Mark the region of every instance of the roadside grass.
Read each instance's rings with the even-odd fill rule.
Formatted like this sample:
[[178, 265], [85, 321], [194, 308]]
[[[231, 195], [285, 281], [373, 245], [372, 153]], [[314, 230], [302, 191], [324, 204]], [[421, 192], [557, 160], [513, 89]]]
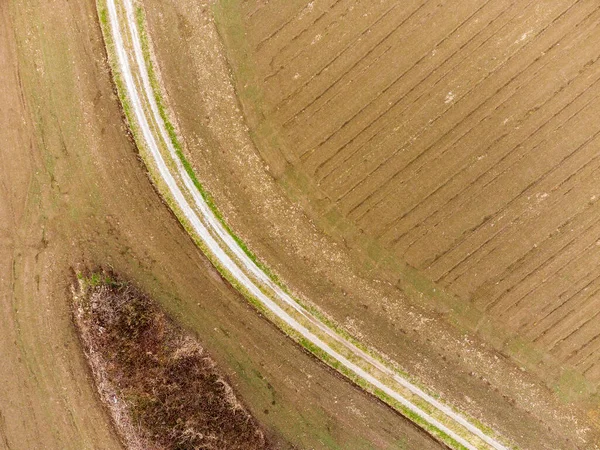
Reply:
[[272, 272], [247, 246], [243, 240], [230, 228], [223, 215], [216, 205], [212, 196], [198, 180], [192, 166], [184, 154], [183, 147], [174, 125], [169, 118], [165, 101], [162, 93], [162, 89], [152, 56], [150, 49], [149, 39], [146, 27], [146, 22], [142, 8], [138, 5], [135, 12], [137, 24], [140, 32], [140, 36], [144, 58], [148, 70], [150, 82], [161, 118], [163, 121], [170, 140], [186, 172], [199, 192], [209, 208], [228, 233], [235, 241], [247, 256], [274, 282], [282, 289], [286, 289], [277, 275]]

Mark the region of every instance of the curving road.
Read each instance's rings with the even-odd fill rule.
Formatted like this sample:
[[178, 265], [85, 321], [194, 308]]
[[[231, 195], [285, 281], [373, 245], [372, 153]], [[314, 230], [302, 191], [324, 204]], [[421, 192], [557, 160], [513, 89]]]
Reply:
[[406, 378], [339, 334], [303, 307], [275, 282], [247, 255], [211, 209], [185, 168], [167, 131], [167, 126], [161, 115], [150, 77], [148, 62], [144, 56], [141, 32], [132, 0], [98, 0], [98, 8], [103, 21], [103, 31], [124, 109], [137, 143], [155, 183], [176, 214], [205, 253], [225, 277], [285, 332], [320, 358], [354, 381], [359, 383], [452, 448], [481, 449], [507, 449], [497, 438], [481, 430], [467, 417], [431, 396]]

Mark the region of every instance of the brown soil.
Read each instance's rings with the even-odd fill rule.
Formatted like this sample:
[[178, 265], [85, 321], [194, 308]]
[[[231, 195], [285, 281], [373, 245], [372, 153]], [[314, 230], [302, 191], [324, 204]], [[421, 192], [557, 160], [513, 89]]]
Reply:
[[0, 99], [0, 306], [2, 314], [0, 333], [0, 449], [113, 449], [123, 447], [97, 396], [70, 317], [70, 268], [109, 266], [156, 299], [171, 317], [196, 336], [279, 448], [376, 447], [438, 448], [428, 436], [312, 359], [260, 316], [218, 276], [186, 234], [153, 189], [127, 133], [111, 81], [93, 0], [71, 1], [0, 1]]
[[[536, 346], [525, 334], [511, 335], [512, 319], [504, 321], [437, 279], [375, 231], [419, 196], [432, 201], [407, 214], [416, 233], [424, 233], [419, 245], [437, 246], [436, 232], [439, 236], [493, 202], [486, 198], [476, 202], [468, 199], [484, 191], [479, 184], [513, 161], [532, 169], [531, 153], [515, 142], [519, 151], [501, 162], [490, 149], [482, 159], [481, 147], [524, 137], [520, 122], [541, 113], [552, 115], [577, 85], [594, 81], [585, 64], [578, 82], [556, 87], [555, 109], [536, 106], [541, 94], [554, 98], [536, 78], [565, 62], [567, 40], [547, 51], [534, 47], [568, 35], [574, 44], [583, 30], [570, 21], [582, 19], [588, 33], [594, 32], [585, 14], [594, 14], [590, 4], [578, 4], [560, 16], [568, 6], [556, 1], [539, 7], [500, 2], [447, 4], [350, 1], [220, 1], [213, 6], [232, 70], [230, 75], [212, 19], [210, 6], [202, 2], [145, 0], [151, 35], [172, 110], [198, 176], [213, 194], [233, 229], [302, 297], [314, 303], [361, 339], [384, 352], [460, 408], [468, 411], [526, 448], [595, 448], [600, 428], [594, 423], [598, 408], [594, 384], [576, 369]], [[539, 203], [523, 203], [524, 219], [539, 220], [522, 229], [516, 220], [497, 235], [508, 237], [503, 246], [521, 246], [514, 232], [527, 236], [545, 220]], [[374, 176], [412, 162], [397, 182], [361, 180], [390, 156], [392, 163], [385, 162]], [[374, 187], [374, 212], [362, 216], [359, 196], [371, 198], [368, 186]], [[493, 252], [479, 270], [471, 259], [473, 277], [483, 280], [496, 257]], [[498, 125], [522, 107], [526, 118], [512, 118], [512, 132]], [[513, 188], [510, 170], [503, 175], [508, 185], [495, 187], [499, 198]], [[517, 279], [521, 261], [504, 267], [505, 277]], [[494, 162], [478, 183], [476, 170]], [[537, 60], [560, 50], [563, 59]], [[338, 198], [333, 191], [338, 185], [351, 192]], [[426, 230], [428, 214], [440, 224]], [[584, 129], [592, 122], [581, 119], [577, 129]], [[550, 41], [537, 42], [536, 29]], [[459, 261], [474, 254], [466, 247]], [[526, 81], [533, 94], [523, 95]], [[549, 151], [547, 138], [539, 148]], [[469, 138], [470, 145], [454, 141]], [[457, 201], [465, 208], [453, 210]], [[447, 177], [452, 185], [439, 184]], [[231, 75], [238, 92], [229, 84]]]
[[[538, 5], [504, 1], [464, 2], [458, 7], [418, 1], [400, 7], [392, 2], [381, 2], [375, 7], [344, 1], [292, 6], [280, 11], [273, 5], [244, 5], [244, 20], [260, 96], [259, 106], [245, 102], [249, 111], [259, 110], [265, 117], [249, 114], [267, 164], [288, 160], [327, 201], [329, 209], [373, 239], [394, 256], [461, 301], [467, 303], [508, 334], [522, 337], [544, 356], [581, 374], [589, 383], [587, 394], [594, 393], [600, 379], [600, 330], [592, 316], [598, 309], [597, 271], [591, 269], [600, 254], [596, 243], [598, 231], [598, 131], [594, 125], [599, 84], [598, 13], [595, 3], [564, 0]], [[265, 129], [277, 133], [279, 147], [269, 146]]]
[[109, 410], [118, 429], [130, 449], [256, 449], [271, 448], [258, 424], [236, 397], [230, 385], [219, 372], [211, 358], [197, 342], [172, 323], [150, 298], [129, 283], [119, 279], [114, 273], [106, 270], [80, 274], [73, 287], [74, 297], [74, 318], [98, 389]]

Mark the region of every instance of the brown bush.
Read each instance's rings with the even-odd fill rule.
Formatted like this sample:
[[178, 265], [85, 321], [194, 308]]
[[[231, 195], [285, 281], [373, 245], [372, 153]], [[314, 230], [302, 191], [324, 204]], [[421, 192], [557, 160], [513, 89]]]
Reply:
[[75, 320], [101, 396], [106, 403], [122, 436], [130, 448], [182, 449], [247, 449], [270, 448], [265, 435], [256, 421], [236, 398], [231, 388], [199, 344], [170, 321], [148, 297], [130, 284], [119, 279], [113, 273], [103, 271], [80, 276], [74, 290]]

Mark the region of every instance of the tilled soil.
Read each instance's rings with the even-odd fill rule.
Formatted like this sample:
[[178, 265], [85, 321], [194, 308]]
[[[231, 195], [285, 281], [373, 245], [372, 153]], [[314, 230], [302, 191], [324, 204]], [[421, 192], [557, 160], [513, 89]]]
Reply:
[[600, 92], [598, 9], [594, 2], [552, 1], [541, 2], [471, 1], [456, 5], [426, 1], [404, 2], [357, 2], [345, 0], [304, 3], [243, 5], [242, 18], [260, 96], [257, 109], [265, 117], [249, 114], [259, 136], [267, 128], [281, 139], [278, 146], [269, 146], [266, 135], [259, 139], [266, 162], [286, 160], [309, 179], [332, 209], [399, 259], [463, 302], [471, 304], [498, 327], [529, 342], [536, 351], [584, 376], [593, 392], [600, 381], [600, 331], [596, 317], [599, 301], [596, 262], [598, 258], [598, 127], [594, 124]]

